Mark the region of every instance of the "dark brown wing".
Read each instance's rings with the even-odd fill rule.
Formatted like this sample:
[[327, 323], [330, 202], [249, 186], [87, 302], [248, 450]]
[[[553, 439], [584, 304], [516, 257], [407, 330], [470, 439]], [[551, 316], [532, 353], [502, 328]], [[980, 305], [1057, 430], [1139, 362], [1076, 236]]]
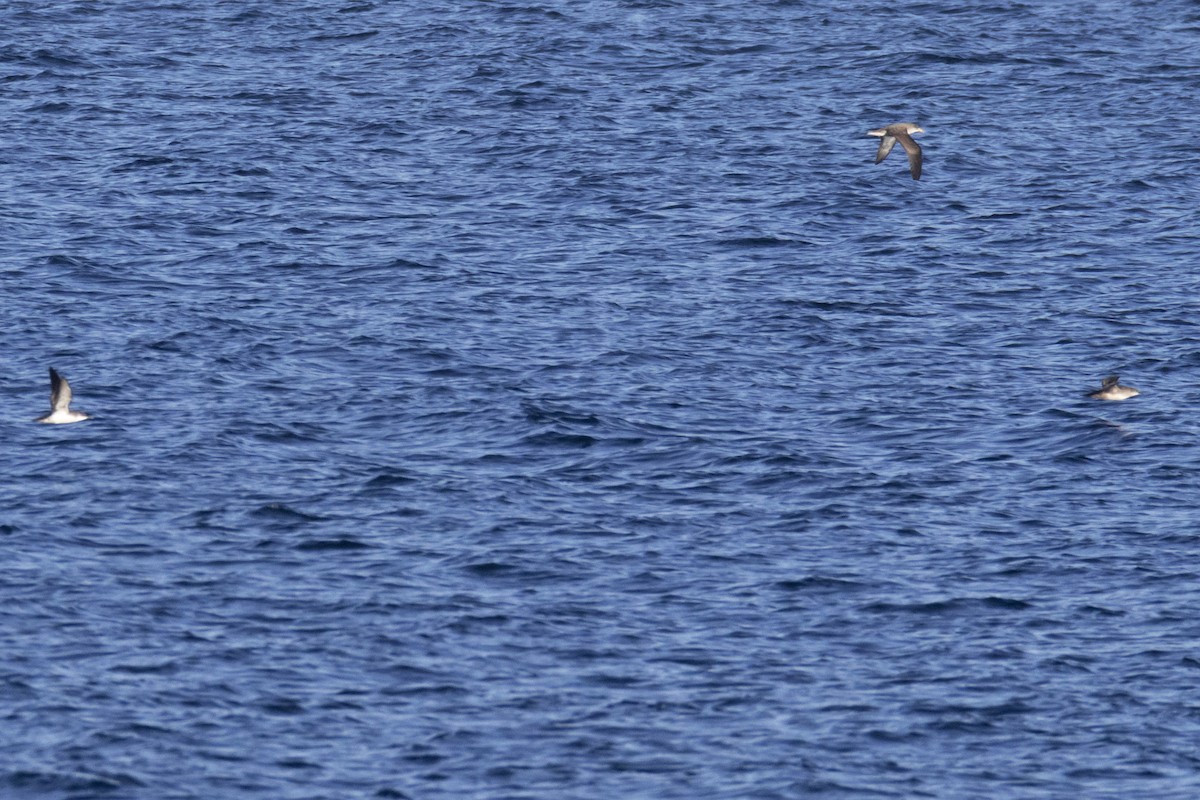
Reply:
[[51, 386], [51, 410], [68, 409], [72, 398], [71, 390], [68, 382], [51, 367], [49, 370]]
[[896, 142], [896, 138], [890, 134], [886, 134], [881, 139], [875, 160], [876, 165], [888, 156]]
[[909, 134], [897, 131], [894, 135], [896, 140], [901, 144], [908, 156], [910, 171], [914, 180], [919, 180], [922, 168], [922, 151], [920, 146]]

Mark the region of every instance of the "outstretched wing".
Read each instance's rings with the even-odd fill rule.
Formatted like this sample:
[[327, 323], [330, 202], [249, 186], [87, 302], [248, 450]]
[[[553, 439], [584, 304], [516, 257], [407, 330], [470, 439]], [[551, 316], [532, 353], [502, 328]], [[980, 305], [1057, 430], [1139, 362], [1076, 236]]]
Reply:
[[920, 180], [922, 165], [922, 151], [920, 146], [908, 133], [897, 132], [894, 139], [898, 141], [907, 153], [911, 174], [914, 180]]
[[876, 165], [888, 156], [897, 140], [896, 137], [886, 133], [881, 139], [875, 160]]
[[49, 371], [51, 384], [51, 405], [52, 411], [63, 410], [68, 409], [72, 398], [71, 389], [67, 380], [57, 373], [55, 369], [51, 367]]

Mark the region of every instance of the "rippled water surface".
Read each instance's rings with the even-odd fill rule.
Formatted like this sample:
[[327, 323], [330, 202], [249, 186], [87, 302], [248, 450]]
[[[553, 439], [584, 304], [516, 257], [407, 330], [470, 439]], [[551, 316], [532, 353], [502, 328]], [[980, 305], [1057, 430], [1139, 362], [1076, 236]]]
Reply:
[[[1200, 92], [1200, 7], [1191, 2], [887, 3], [565, 0], [556, 4], [363, 2], [7, 2], [0, 11], [0, 343], [0, 795], [11, 799], [321, 798], [1193, 798], [1200, 794], [1200, 467], [1196, 99]], [[924, 176], [912, 181], [900, 150], [876, 167], [870, 128], [910, 119], [923, 125]], [[51, 364], [70, 379], [87, 423], [42, 427]], [[1111, 372], [1143, 393], [1121, 404], [1085, 398]]]

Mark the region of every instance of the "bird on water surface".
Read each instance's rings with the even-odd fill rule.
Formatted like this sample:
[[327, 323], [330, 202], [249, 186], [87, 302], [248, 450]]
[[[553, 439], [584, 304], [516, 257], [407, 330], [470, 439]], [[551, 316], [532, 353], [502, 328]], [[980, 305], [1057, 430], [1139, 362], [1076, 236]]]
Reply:
[[1088, 396], [1093, 399], [1115, 401], [1127, 399], [1141, 394], [1136, 388], [1129, 386], [1123, 386], [1118, 383], [1119, 379], [1119, 375], [1110, 375], [1103, 380], [1100, 390], [1090, 393]]
[[73, 411], [69, 408], [72, 397], [71, 389], [67, 380], [52, 367], [49, 370], [51, 389], [51, 412], [37, 419], [36, 422], [51, 424], [60, 424], [71, 423], [89, 419], [88, 414], [78, 411]]
[[922, 168], [922, 151], [920, 145], [912, 138], [912, 134], [925, 132], [922, 128], [913, 123], [903, 122], [888, 125], [883, 128], [868, 131], [867, 135], [882, 137], [875, 159], [876, 165], [884, 160], [898, 141], [907, 153], [911, 175], [914, 180], [919, 180]]

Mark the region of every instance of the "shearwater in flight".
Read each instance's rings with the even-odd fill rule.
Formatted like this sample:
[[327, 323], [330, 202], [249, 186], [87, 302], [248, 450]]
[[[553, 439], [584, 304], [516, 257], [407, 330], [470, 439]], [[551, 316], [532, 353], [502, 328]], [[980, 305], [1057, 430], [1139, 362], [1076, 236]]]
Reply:
[[51, 412], [37, 419], [36, 422], [51, 424], [60, 424], [71, 423], [89, 419], [88, 414], [78, 411], [72, 411], [69, 407], [72, 397], [71, 389], [67, 380], [52, 367], [49, 370], [51, 389]]
[[883, 128], [868, 131], [867, 135], [882, 137], [875, 159], [876, 165], [884, 160], [891, 151], [894, 146], [898, 141], [907, 153], [911, 175], [914, 180], [919, 180], [922, 168], [922, 151], [920, 145], [913, 139], [911, 134], [925, 132], [922, 128], [913, 123], [903, 122], [888, 125]]

